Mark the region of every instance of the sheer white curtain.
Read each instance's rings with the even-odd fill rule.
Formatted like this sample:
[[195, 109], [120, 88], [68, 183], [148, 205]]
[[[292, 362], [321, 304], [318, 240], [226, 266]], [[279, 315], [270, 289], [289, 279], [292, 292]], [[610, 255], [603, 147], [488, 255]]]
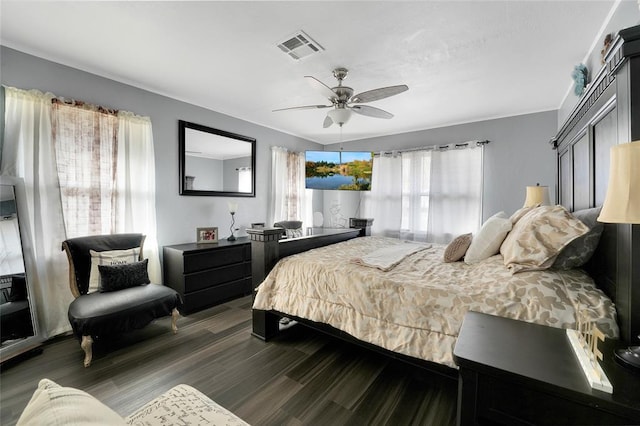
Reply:
[[5, 87], [5, 128], [1, 174], [24, 178], [30, 226], [36, 267], [35, 276], [28, 276], [34, 286], [40, 324], [45, 338], [71, 330], [66, 312], [73, 297], [68, 287], [68, 262], [60, 247], [63, 240], [77, 236], [127, 232], [138, 232], [146, 235], [144, 256], [149, 259], [149, 275], [152, 282], [160, 282], [161, 278], [156, 231], [154, 150], [151, 122], [148, 117], [140, 117], [128, 112], [117, 113], [81, 103], [66, 104], [54, 99], [54, 95]]
[[67, 309], [73, 297], [68, 286], [68, 269], [66, 256], [61, 250], [61, 242], [66, 240], [55, 159], [55, 154], [52, 136], [51, 103], [54, 96], [50, 93], [44, 93], [34, 90], [27, 91], [5, 86], [5, 124], [1, 171], [3, 175], [19, 177], [24, 180], [27, 200], [28, 216], [21, 215], [20, 220], [26, 219], [31, 233], [35, 270], [28, 277], [34, 288], [39, 325], [45, 338], [63, 333], [71, 329], [67, 317]]
[[409, 151], [394, 155], [384, 154], [374, 158], [374, 163], [371, 192], [364, 196], [364, 216], [374, 218], [371, 234], [390, 236], [409, 240], [447, 243], [456, 236], [477, 229], [481, 219], [482, 195], [482, 147], [472, 149], [426, 150]]
[[267, 226], [272, 226], [274, 222], [285, 220], [299, 220], [303, 221], [303, 227], [312, 226], [313, 221], [312, 210], [312, 191], [305, 188], [305, 162], [304, 153], [294, 152], [282, 147], [271, 147], [272, 155], [272, 180], [268, 222]]
[[372, 235], [380, 235], [399, 238], [402, 218], [402, 159], [399, 154], [384, 154], [374, 157], [371, 191], [363, 194], [363, 207], [364, 217], [375, 218], [371, 229]]
[[448, 243], [458, 235], [475, 231], [481, 223], [482, 193], [482, 177], [483, 147], [474, 147], [462, 149], [435, 150], [431, 152], [430, 196], [427, 233], [429, 241], [437, 243]]
[[118, 141], [116, 185], [116, 212], [113, 233], [141, 233], [146, 235], [144, 246], [144, 255], [148, 260], [148, 271], [151, 282], [160, 283], [162, 279], [159, 258], [156, 223], [155, 186], [155, 163], [152, 124], [150, 118], [138, 116], [130, 112], [119, 111], [118, 116]]
[[430, 185], [431, 157], [432, 151], [422, 151], [402, 152], [402, 213], [401, 238], [416, 241], [427, 241], [427, 228], [430, 205]]
[[53, 142], [55, 147], [56, 159], [66, 234], [67, 238], [111, 233], [115, 219], [115, 182], [117, 170], [116, 164], [118, 119], [114, 113], [99, 111], [95, 106], [70, 104], [54, 101], [52, 107]]

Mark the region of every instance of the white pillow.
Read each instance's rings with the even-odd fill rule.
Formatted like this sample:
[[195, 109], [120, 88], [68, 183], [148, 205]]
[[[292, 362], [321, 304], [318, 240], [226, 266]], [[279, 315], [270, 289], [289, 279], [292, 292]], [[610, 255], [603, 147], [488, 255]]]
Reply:
[[471, 264], [477, 263], [498, 253], [502, 243], [512, 227], [512, 223], [509, 217], [503, 212], [499, 212], [486, 220], [481, 229], [474, 235], [471, 243], [464, 257], [464, 263]]
[[118, 250], [95, 252], [97, 251], [90, 250], [91, 260], [91, 267], [88, 293], [98, 291], [100, 283], [100, 276], [98, 268], [98, 265], [106, 265], [110, 266], [138, 262], [140, 254], [140, 247], [124, 250]]
[[32, 397], [17, 422], [16, 426], [35, 425], [125, 425], [124, 419], [114, 411], [86, 392], [68, 387], [63, 387], [48, 379], [42, 379]]

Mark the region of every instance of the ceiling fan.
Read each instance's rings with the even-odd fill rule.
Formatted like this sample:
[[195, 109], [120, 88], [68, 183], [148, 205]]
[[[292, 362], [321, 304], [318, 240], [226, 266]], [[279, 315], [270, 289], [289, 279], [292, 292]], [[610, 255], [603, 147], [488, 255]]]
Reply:
[[340, 67], [333, 70], [333, 75], [338, 81], [338, 86], [331, 88], [312, 76], [304, 76], [311, 85], [332, 103], [329, 105], [310, 105], [277, 109], [272, 111], [278, 111], [302, 109], [313, 109], [334, 108], [329, 110], [323, 124], [324, 129], [335, 123], [341, 127], [349, 120], [352, 111], [369, 117], [389, 119], [393, 117], [393, 114], [378, 108], [362, 104], [386, 98], [403, 92], [409, 89], [407, 85], [399, 85], [379, 88], [359, 93], [354, 95], [354, 90], [350, 87], [341, 85], [348, 73], [348, 69]]

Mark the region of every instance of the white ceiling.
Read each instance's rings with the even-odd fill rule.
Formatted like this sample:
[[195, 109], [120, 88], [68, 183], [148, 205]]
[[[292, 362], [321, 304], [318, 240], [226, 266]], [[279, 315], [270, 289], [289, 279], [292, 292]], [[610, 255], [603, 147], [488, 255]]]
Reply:
[[[0, 40], [3, 45], [320, 143], [338, 143], [340, 130], [335, 126], [325, 129], [321, 126], [327, 110], [271, 111], [283, 107], [323, 103], [325, 99], [311, 88], [303, 76], [312, 75], [328, 85], [335, 86], [332, 70], [340, 65], [351, 70], [344, 84], [353, 87], [356, 93], [384, 86], [408, 84], [409, 91], [370, 104], [395, 114], [389, 121], [355, 114], [342, 130], [344, 141], [541, 111], [558, 109], [571, 86], [571, 73], [575, 64], [582, 62], [594, 42], [615, 1], [385, 1], [349, 1], [109, 2], [45, 2], [1, 0]], [[275, 45], [301, 28], [327, 50], [296, 62], [278, 49]]]
[[186, 155], [194, 157], [212, 158], [218, 160], [226, 160], [247, 157], [251, 157], [251, 143], [214, 134], [188, 128], [185, 128], [185, 151]]

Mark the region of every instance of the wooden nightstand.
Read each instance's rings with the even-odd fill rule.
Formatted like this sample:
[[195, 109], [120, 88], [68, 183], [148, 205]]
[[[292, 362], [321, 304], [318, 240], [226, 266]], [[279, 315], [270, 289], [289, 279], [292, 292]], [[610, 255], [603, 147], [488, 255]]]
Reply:
[[473, 312], [469, 312], [465, 317], [454, 351], [454, 358], [459, 367], [458, 425], [495, 424], [516, 425], [549, 424], [640, 424], [640, 375], [615, 363], [613, 359], [613, 348], [622, 346], [619, 342], [608, 339], [601, 346], [605, 358], [601, 365], [614, 388], [614, 394], [608, 394], [591, 388], [586, 380], [567, 339], [565, 330]]

